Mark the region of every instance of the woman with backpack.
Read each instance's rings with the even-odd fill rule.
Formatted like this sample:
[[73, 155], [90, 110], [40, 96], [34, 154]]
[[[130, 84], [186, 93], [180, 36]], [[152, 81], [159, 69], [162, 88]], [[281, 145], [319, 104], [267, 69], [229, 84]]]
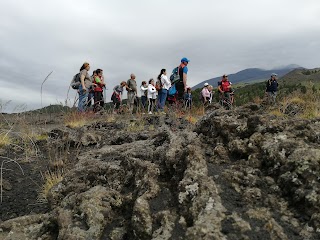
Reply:
[[149, 114], [153, 114], [154, 106], [155, 108], [156, 98], [157, 98], [156, 93], [157, 91], [155, 87], [154, 80], [151, 78], [149, 81], [147, 97], [148, 99], [148, 112]]
[[84, 112], [86, 109], [86, 105], [88, 100], [89, 90], [90, 88], [93, 84], [89, 75], [90, 66], [89, 63], [86, 62], [81, 66], [80, 71], [80, 82], [79, 91], [78, 89], [79, 96], [78, 111], [80, 112]]
[[113, 100], [114, 108], [114, 113], [117, 114], [119, 113], [120, 106], [122, 101], [122, 96], [124, 88], [125, 87], [127, 87], [127, 85], [125, 81], [123, 81], [119, 84], [121, 85], [116, 85], [113, 89], [113, 93], [111, 97], [112, 102]]

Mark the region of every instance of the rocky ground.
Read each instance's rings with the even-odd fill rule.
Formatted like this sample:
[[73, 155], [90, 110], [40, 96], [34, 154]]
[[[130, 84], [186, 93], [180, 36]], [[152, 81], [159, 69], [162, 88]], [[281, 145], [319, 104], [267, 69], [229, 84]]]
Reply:
[[[193, 126], [184, 119], [168, 115], [121, 119], [117, 122], [101, 120], [78, 129], [59, 127], [48, 131], [48, 140], [37, 143], [44, 156], [48, 156], [49, 148], [56, 152], [68, 152], [66, 159], [68, 167], [63, 180], [52, 188], [48, 197], [48, 204], [35, 209], [30, 208], [30, 204], [25, 206], [25, 211], [12, 214], [13, 210], [6, 206], [10, 189], [4, 192], [5, 199], [1, 206], [0, 239], [84, 240], [105, 239], [281, 239], [320, 239], [320, 148], [320, 119], [304, 120], [275, 117], [263, 113], [259, 105], [252, 104], [230, 111], [218, 109], [211, 110]], [[13, 182], [8, 178], [7, 183]]]

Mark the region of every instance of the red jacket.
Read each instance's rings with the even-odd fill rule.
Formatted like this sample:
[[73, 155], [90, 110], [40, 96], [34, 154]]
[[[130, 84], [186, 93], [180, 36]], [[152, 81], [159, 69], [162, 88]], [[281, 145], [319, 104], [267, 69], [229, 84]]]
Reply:
[[222, 81], [221, 84], [221, 90], [225, 92], [230, 92], [230, 88], [231, 86], [229, 81], [227, 79], [226, 81]]

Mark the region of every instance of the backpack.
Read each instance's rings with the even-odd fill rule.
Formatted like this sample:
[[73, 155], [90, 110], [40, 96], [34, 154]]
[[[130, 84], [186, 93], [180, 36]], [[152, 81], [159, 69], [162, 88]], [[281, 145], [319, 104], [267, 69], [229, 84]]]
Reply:
[[80, 73], [77, 73], [77, 74], [73, 76], [70, 86], [74, 89], [77, 90], [75, 89], [79, 89], [81, 83], [80, 78]]
[[179, 67], [175, 67], [177, 68], [174, 68], [170, 77], [171, 83], [172, 84], [173, 84], [180, 80]]
[[168, 96], [174, 96], [177, 92], [175, 84], [174, 84], [169, 88], [168, 92]]
[[162, 89], [163, 88], [163, 84], [162, 84], [161, 80], [157, 80], [156, 84], [156, 88], [158, 91]]

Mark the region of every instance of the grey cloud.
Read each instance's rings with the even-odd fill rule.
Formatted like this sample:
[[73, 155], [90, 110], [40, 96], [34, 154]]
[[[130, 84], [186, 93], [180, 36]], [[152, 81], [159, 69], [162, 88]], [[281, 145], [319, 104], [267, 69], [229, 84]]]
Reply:
[[[188, 84], [192, 86], [203, 80], [227, 73], [233, 73], [249, 67], [269, 68], [294, 63], [307, 67], [316, 67], [318, 60], [314, 53], [320, 50], [319, 40], [320, 8], [317, 0], [303, 1], [296, 0], [290, 1], [263, 0], [256, 3], [249, 0], [240, 1], [232, 0], [221, 2], [209, 0], [195, 1], [190, 0], [164, 1], [149, 1], [145, 0], [129, 1], [70, 1], [48, 1], [32, 0], [28, 1], [16, 0], [0, 2], [0, 13], [5, 21], [0, 22], [0, 35], [2, 43], [0, 47], [0, 77], [1, 91], [10, 91], [13, 81], [18, 85], [14, 88], [22, 95], [2, 94], [1, 101], [28, 102], [28, 108], [40, 107], [40, 87], [43, 80], [49, 72], [53, 70], [52, 74], [44, 85], [43, 94], [45, 103], [64, 102], [72, 76], [77, 72], [84, 61], [89, 61], [93, 69], [100, 68], [104, 69], [107, 82], [107, 99], [110, 99], [111, 89], [122, 80], [127, 80], [132, 71], [137, 75], [138, 84], [152, 77], [156, 77], [162, 67], [169, 72], [177, 65], [182, 57], [191, 58]], [[73, 89], [70, 93], [72, 100], [76, 93]]]

